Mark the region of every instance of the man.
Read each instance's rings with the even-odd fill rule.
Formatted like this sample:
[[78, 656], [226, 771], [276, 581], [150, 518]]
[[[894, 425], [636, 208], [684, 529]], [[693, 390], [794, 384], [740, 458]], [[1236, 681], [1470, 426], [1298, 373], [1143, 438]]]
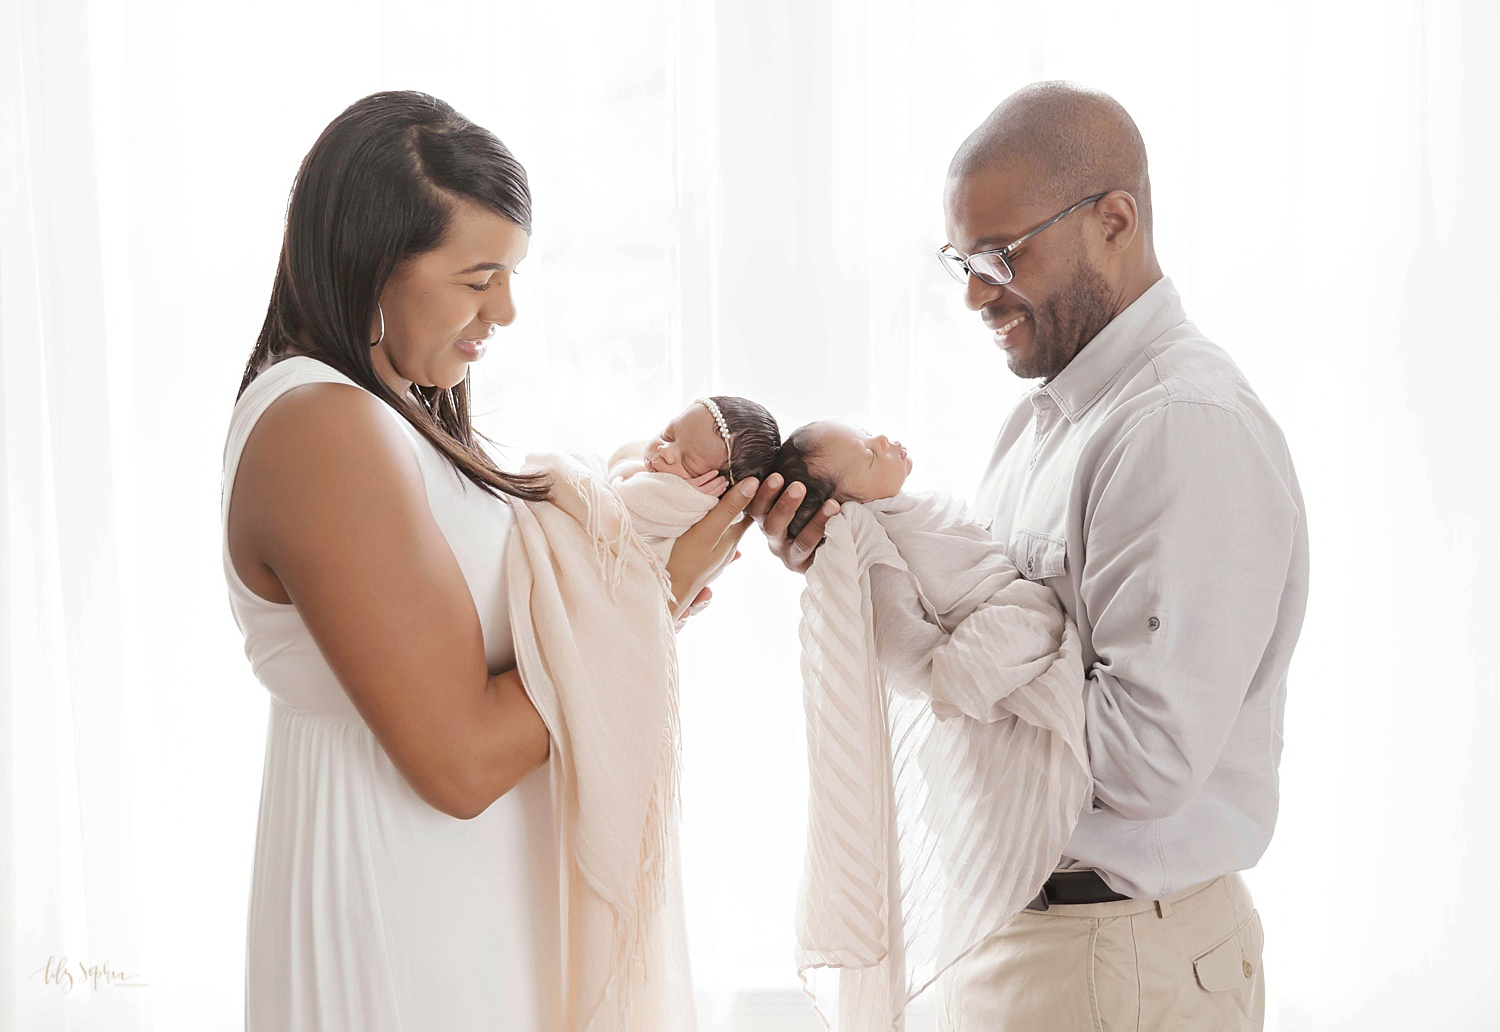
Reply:
[[[981, 489], [981, 506], [1023, 574], [1055, 589], [1082, 635], [1086, 674], [1084, 697], [1093, 791], [1056, 872], [1037, 901], [951, 969], [939, 987], [944, 1027], [959, 1030], [1260, 1029], [1264, 1010], [1260, 923], [1239, 871], [1255, 865], [1268, 844], [1275, 821], [1287, 666], [1303, 620], [1307, 586], [1307, 540], [1302, 499], [1283, 436], [1231, 360], [1187, 320], [1180, 298], [1154, 257], [1146, 151], [1132, 118], [1110, 97], [1066, 83], [1037, 83], [1007, 98], [957, 150], [944, 191], [948, 242], [940, 253], [1017, 375], [1042, 381], [1005, 421]], [[778, 556], [792, 569], [805, 569], [836, 505], [829, 502], [795, 540], [784, 533], [804, 493], [772, 477], [751, 505]]]

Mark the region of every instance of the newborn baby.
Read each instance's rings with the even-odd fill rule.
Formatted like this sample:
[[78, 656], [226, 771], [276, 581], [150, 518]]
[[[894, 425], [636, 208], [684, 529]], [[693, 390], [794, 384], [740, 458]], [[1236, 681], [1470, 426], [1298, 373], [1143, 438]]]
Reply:
[[871, 436], [850, 424], [837, 421], [820, 421], [806, 424], [788, 437], [776, 456], [774, 470], [782, 474], [785, 483], [802, 482], [807, 492], [787, 531], [787, 537], [795, 537], [824, 503], [831, 498], [839, 502], [865, 502], [892, 497], [899, 493], [913, 466], [905, 447], [885, 436]]
[[714, 396], [697, 400], [672, 419], [660, 433], [647, 442], [623, 446], [610, 461], [609, 478], [631, 515], [633, 525], [664, 564], [668, 560], [674, 540], [711, 510], [727, 488], [747, 477], [764, 478], [769, 472], [781, 443], [778, 424], [767, 408], [747, 399], [733, 396]]
[[830, 497], [842, 503], [806, 575], [800, 632], [809, 775], [806, 869], [797, 910], [797, 966], [808, 994], [837, 1031], [900, 1028], [905, 1005], [1033, 899], [1071, 836], [1089, 787], [1081, 692], [1084, 677], [1079, 638], [1052, 589], [1023, 578], [986, 528], [945, 495], [901, 493], [912, 464], [901, 444], [843, 423], [818, 421], [793, 432], [778, 452], [774, 471], [808, 489], [788, 531], [794, 536]]

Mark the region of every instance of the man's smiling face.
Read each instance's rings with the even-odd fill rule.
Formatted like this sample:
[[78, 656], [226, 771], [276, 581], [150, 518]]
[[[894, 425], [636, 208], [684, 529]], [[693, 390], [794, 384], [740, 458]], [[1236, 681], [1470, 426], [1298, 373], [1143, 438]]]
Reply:
[[[965, 302], [994, 334], [996, 343], [1005, 350], [1009, 367], [1019, 377], [1052, 379], [1114, 316], [1113, 291], [1103, 274], [1091, 263], [1089, 254], [1094, 208], [1090, 204], [1052, 225], [1024, 244], [1009, 260], [1015, 276], [1006, 286], [992, 286], [971, 275], [965, 287]], [[1004, 247], [1079, 199], [1028, 201], [1031, 171], [1020, 163], [993, 163], [950, 178], [945, 191], [945, 212], [949, 244], [965, 255]]]

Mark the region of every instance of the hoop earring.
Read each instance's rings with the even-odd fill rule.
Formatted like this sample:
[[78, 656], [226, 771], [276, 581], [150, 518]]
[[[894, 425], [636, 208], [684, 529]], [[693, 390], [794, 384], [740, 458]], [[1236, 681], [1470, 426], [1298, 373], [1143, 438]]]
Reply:
[[380, 330], [378, 339], [369, 345], [372, 348], [378, 345], [383, 341], [385, 330], [385, 325], [383, 315], [383, 310], [377, 300], [377, 311], [380, 321]]

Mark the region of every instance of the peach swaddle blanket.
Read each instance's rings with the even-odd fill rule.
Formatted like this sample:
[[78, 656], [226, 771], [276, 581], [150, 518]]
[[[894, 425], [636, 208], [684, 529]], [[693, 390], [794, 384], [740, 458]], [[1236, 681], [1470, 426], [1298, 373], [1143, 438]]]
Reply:
[[629, 513], [608, 483], [577, 459], [563, 455], [529, 456], [528, 467], [551, 474], [553, 486], [547, 502], [514, 501], [515, 526], [508, 545], [506, 565], [512, 628], [521, 680], [552, 735], [550, 766], [558, 832], [562, 919], [561, 967], [567, 1032], [691, 1032], [696, 1028], [677, 863], [678, 675], [666, 572], [632, 525]]
[[717, 505], [718, 498], [699, 491], [686, 481], [670, 474], [651, 472], [642, 459], [626, 459], [611, 465], [608, 474], [610, 483], [630, 514], [632, 525], [664, 566], [677, 539]]

